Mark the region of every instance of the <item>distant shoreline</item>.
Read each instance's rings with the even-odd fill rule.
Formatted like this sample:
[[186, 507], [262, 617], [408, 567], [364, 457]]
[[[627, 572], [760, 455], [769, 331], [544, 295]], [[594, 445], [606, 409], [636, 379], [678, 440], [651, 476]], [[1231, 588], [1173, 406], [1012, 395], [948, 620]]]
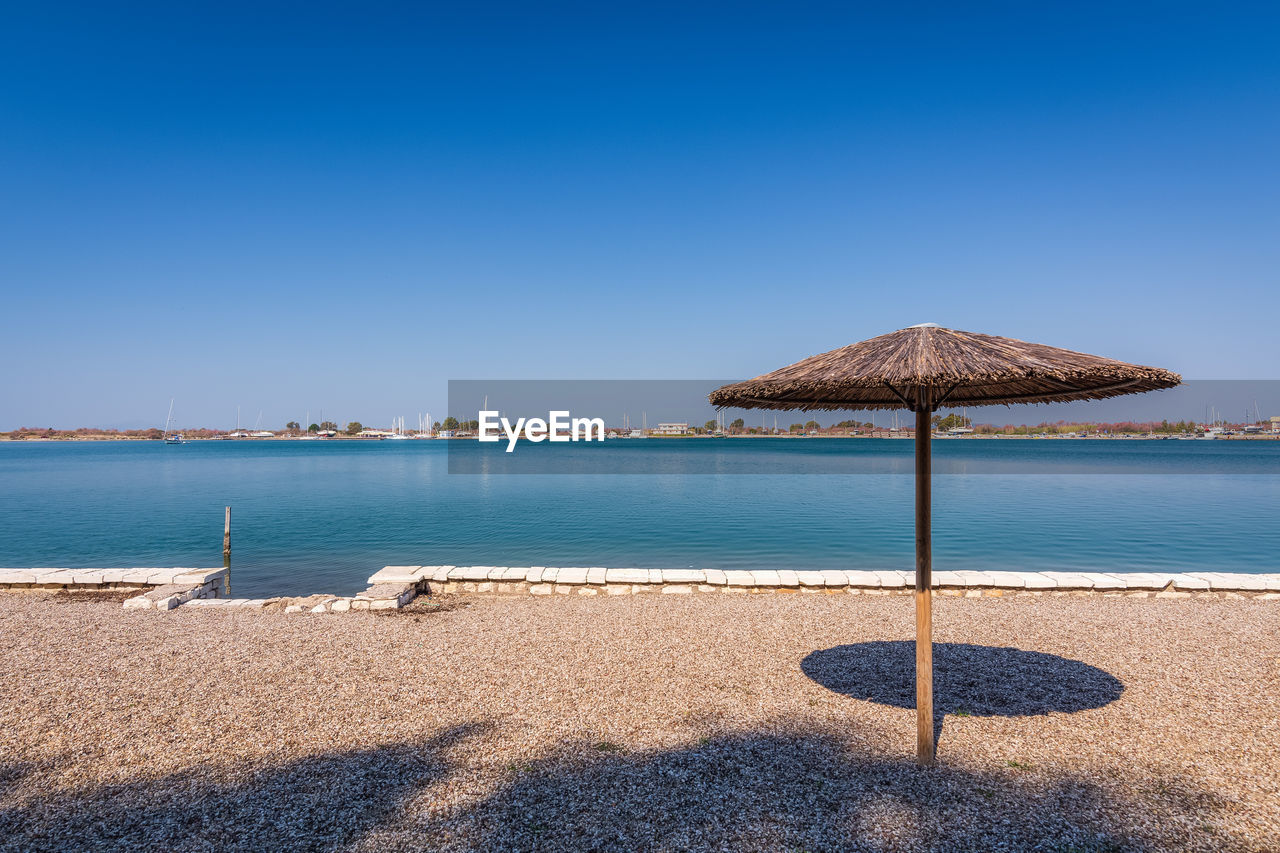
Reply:
[[[950, 435], [935, 432], [930, 437], [935, 440], [1123, 440], [1128, 441], [1201, 440], [1192, 435], [1128, 433], [1077, 435], [999, 433], [995, 434]], [[914, 440], [911, 431], [904, 431], [899, 435], [792, 434], [762, 435], [749, 434], [718, 436], [713, 435], [651, 436], [640, 438], [610, 438], [606, 441], [765, 439], [806, 440], [818, 439], [841, 440]], [[99, 433], [80, 435], [71, 434], [22, 436], [0, 433], [0, 443], [149, 442], [163, 443], [163, 438], [137, 435], [118, 435]], [[303, 436], [280, 435], [271, 437], [229, 438], [220, 435], [206, 437], [186, 436], [185, 443], [206, 442], [340, 441], [369, 442], [382, 442], [382, 437], [337, 435], [323, 438], [310, 438]], [[1224, 441], [1280, 441], [1280, 434], [1274, 433], [1220, 435], [1211, 440]], [[408, 439], [415, 441], [476, 441], [475, 435]]]

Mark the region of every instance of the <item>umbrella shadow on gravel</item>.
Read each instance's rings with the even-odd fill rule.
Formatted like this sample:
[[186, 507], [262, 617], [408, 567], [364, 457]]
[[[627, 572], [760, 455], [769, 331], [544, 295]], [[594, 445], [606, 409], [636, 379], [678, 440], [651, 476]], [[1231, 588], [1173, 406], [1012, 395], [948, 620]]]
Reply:
[[[1117, 678], [1102, 670], [1082, 662], [1050, 654], [1013, 648], [934, 642], [933, 647], [934, 675], [933, 680], [935, 741], [940, 739], [944, 714], [980, 716], [1026, 716], [1100, 708], [1120, 698], [1125, 686]], [[824, 687], [847, 696], [906, 709], [915, 709], [915, 645], [913, 641], [877, 641], [832, 647], [810, 653], [800, 664], [805, 675]]]
[[447, 752], [451, 747], [491, 731], [491, 724], [457, 725], [429, 738], [366, 749], [306, 756], [275, 764], [222, 768], [197, 766], [179, 773], [29, 797], [18, 806], [0, 806], [0, 850], [56, 850], [79, 849], [130, 850], [312, 850], [345, 847], [380, 823], [397, 820], [405, 799], [455, 770]]
[[[594, 740], [560, 744], [535, 759], [501, 767], [486, 744], [492, 726], [459, 726], [434, 737], [230, 771], [206, 768], [53, 794], [13, 792], [15, 805], [0, 807], [0, 850], [183, 850], [682, 851], [1026, 851], [1110, 853], [1132, 850], [1199, 850], [1229, 853], [1275, 849], [1274, 838], [1240, 838], [1210, 825], [1233, 807], [1231, 802], [1156, 768], [1127, 763], [1119, 778], [1106, 769], [1089, 777], [1032, 765], [918, 769], [908, 756], [881, 755], [821, 729], [781, 721], [766, 731], [733, 732], [671, 749], [602, 752]], [[457, 805], [417, 796], [430, 789]]]
[[[449, 815], [423, 847], [434, 850], [625, 851], [727, 850], [740, 851], [1026, 851], [1110, 853], [1155, 849], [1234, 851], [1267, 849], [1214, 829], [1196, 838], [1196, 822], [1213, 820], [1230, 807], [1224, 799], [1160, 772], [1130, 767], [1135, 779], [1091, 778], [1030, 766], [916, 768], [910, 757], [875, 754], [820, 730], [785, 729], [768, 733], [748, 732], [706, 739], [685, 748], [601, 755], [589, 743], [569, 744], [529, 766], [482, 801]], [[364, 840], [371, 849], [412, 846], [414, 827], [387, 827]]]

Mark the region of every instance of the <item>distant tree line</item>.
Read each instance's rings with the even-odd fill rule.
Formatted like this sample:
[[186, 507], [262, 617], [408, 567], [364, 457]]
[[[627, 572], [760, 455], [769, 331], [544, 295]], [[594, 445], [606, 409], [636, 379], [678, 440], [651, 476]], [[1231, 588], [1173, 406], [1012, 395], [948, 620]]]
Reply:
[[474, 420], [460, 421], [453, 416], [449, 416], [442, 422], [436, 422], [433, 427], [437, 430], [443, 429], [451, 431], [466, 430], [475, 432], [479, 430], [479, 420]]
[[1045, 422], [1035, 425], [1018, 425], [1008, 424], [1001, 426], [990, 424], [982, 424], [975, 428], [975, 433], [982, 434], [1029, 435], [1038, 434], [1057, 435], [1069, 433], [1112, 434], [1179, 434], [1195, 432], [1201, 427], [1195, 422], [1183, 420], [1171, 422], [1166, 419], [1159, 422], [1136, 422], [1128, 421], [1108, 423], [1100, 422], [1070, 422], [1063, 420], [1052, 423]]

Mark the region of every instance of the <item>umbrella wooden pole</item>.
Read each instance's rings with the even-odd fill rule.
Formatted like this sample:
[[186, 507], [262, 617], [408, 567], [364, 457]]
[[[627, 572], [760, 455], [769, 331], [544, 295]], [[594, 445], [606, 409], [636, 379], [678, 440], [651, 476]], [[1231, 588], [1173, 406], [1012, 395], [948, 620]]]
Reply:
[[922, 767], [936, 764], [933, 720], [931, 610], [931, 409], [921, 405], [916, 412], [915, 451], [916, 497], [915, 509], [916, 553], [915, 583], [916, 647], [917, 763]]

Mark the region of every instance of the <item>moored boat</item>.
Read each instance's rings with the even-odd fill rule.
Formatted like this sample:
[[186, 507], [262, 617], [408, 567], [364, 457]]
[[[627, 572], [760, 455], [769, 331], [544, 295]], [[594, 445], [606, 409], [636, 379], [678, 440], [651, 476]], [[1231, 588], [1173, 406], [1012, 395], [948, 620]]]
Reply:
[[185, 444], [186, 441], [182, 433], [171, 432], [174, 401], [171, 397], [171, 403], [164, 430], [163, 439], [166, 444], [177, 445]]

